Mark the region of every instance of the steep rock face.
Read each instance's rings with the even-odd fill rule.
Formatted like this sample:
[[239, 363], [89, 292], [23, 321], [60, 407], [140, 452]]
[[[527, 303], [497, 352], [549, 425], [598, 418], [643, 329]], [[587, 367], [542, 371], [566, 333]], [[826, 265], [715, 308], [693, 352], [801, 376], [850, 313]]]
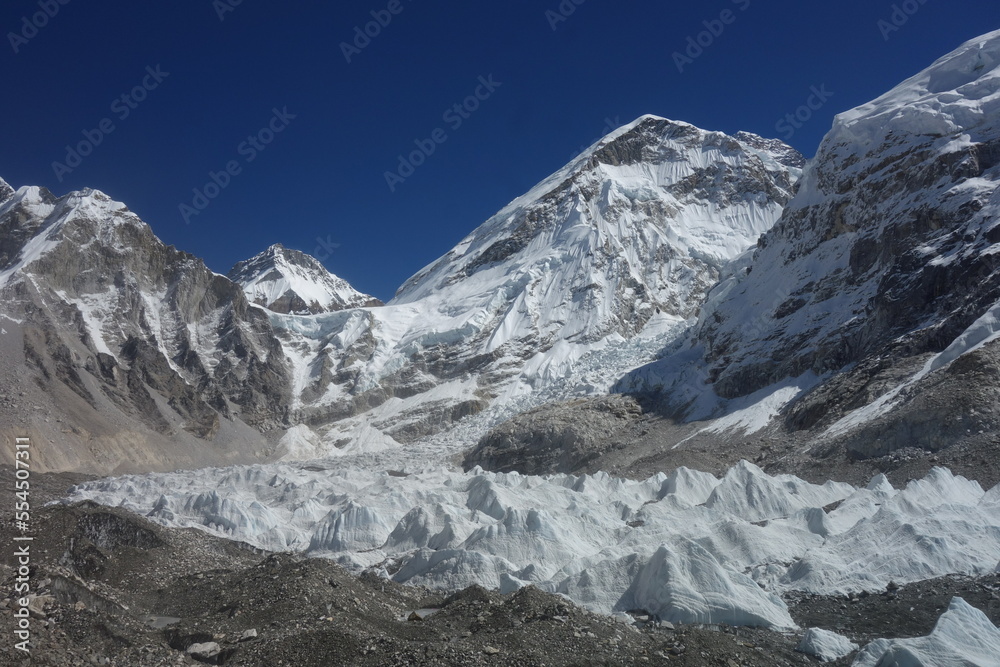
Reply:
[[0, 178], [0, 204], [1, 204], [8, 200], [14, 194], [14, 190], [7, 182]]
[[109, 400], [129, 422], [166, 436], [182, 431], [200, 439], [213, 440], [224, 423], [238, 420], [260, 431], [283, 426], [287, 419], [288, 378], [281, 349], [266, 313], [250, 306], [238, 286], [207, 269], [199, 259], [162, 244], [136, 215], [99, 191], [86, 190], [58, 198], [40, 188], [22, 188], [0, 205], [0, 286], [4, 315], [23, 335], [23, 358], [43, 382], [59, 382], [96, 411]]
[[806, 158], [792, 147], [777, 139], [768, 139], [752, 133], [742, 131], [735, 134], [734, 138], [746, 146], [764, 152], [779, 163], [791, 168], [802, 170], [806, 164]]
[[[687, 350], [629, 377], [619, 388], [659, 390], [671, 413], [704, 419], [718, 403], [705, 399], [706, 391], [725, 400], [745, 397], [791, 378], [833, 376], [841, 391], [817, 390], [792, 410], [789, 425], [795, 429], [825, 426], [897, 390], [903, 380], [964, 336], [976, 339], [925, 371], [934, 372], [988, 339], [997, 328], [981, 321], [1000, 299], [1000, 91], [1000, 31], [973, 40], [875, 101], [838, 116], [815, 159], [805, 168], [799, 191], [773, 229], [763, 236], [749, 264], [712, 291]], [[885, 411], [870, 410], [872, 418]]]
[[243, 287], [248, 300], [278, 313], [307, 315], [363, 307], [374, 307], [382, 305], [378, 299], [359, 292], [344, 280], [332, 274], [316, 259], [304, 253], [276, 244], [254, 258], [236, 264], [228, 274], [229, 278]]

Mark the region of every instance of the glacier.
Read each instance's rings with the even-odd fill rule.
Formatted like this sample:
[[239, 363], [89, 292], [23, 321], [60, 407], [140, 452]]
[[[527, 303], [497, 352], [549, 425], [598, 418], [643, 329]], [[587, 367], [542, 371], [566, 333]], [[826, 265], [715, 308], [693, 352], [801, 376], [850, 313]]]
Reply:
[[744, 461], [721, 478], [684, 468], [636, 482], [604, 474], [532, 477], [475, 470], [464, 474], [442, 467], [405, 470], [362, 468], [348, 458], [312, 461], [103, 479], [76, 486], [66, 502], [88, 500], [133, 511], [168, 526], [196, 528], [273, 551], [288, 551], [332, 559], [356, 571], [370, 570], [398, 582], [451, 590], [475, 584], [510, 592], [527, 585], [564, 595], [596, 612], [615, 615], [639, 608], [674, 623], [712, 623], [792, 629], [795, 625], [781, 596], [791, 592], [837, 595], [885, 590], [889, 583], [904, 584], [952, 574], [979, 575], [995, 572], [1000, 562], [1000, 485], [989, 491], [942, 468], [897, 490], [880, 474], [864, 489], [837, 482], [815, 485], [789, 475], [770, 475]]

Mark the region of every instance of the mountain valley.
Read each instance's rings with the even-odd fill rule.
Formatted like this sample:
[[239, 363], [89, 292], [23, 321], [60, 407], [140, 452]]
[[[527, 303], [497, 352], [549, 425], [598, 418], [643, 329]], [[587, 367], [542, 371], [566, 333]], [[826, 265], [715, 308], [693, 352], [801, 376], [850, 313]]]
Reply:
[[[387, 304], [357, 290], [309, 255], [277, 244], [223, 274], [163, 241], [127, 206], [91, 188], [58, 197], [41, 187], [0, 188], [0, 434], [29, 440], [39, 526], [32, 616], [52, 664], [614, 664], [781, 665], [821, 660], [837, 665], [993, 665], [1000, 652], [1000, 149], [1000, 30], [971, 40], [868, 104], [840, 114], [814, 157], [745, 131], [730, 136], [648, 114], [612, 132], [471, 232], [450, 251], [405, 282]], [[15, 451], [0, 452], [5, 482], [15, 483]], [[0, 578], [13, 585], [18, 570], [4, 563]]]

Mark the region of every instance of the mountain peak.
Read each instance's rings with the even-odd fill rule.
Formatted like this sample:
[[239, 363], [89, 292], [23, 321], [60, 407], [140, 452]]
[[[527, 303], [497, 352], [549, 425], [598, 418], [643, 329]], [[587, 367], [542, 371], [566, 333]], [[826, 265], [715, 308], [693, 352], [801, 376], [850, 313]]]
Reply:
[[251, 259], [237, 263], [228, 274], [229, 278], [242, 286], [250, 301], [279, 313], [311, 314], [382, 305], [378, 299], [355, 290], [349, 283], [328, 271], [319, 260], [303, 252], [285, 247], [282, 243], [277, 243]]
[[[731, 136], [722, 132], [705, 130], [689, 123], [647, 114], [608, 134], [583, 154], [589, 160], [584, 164], [575, 165], [578, 170], [600, 164], [620, 165], [625, 161], [631, 163], [680, 159], [683, 151], [717, 148], [731, 152], [740, 151], [755, 155], [767, 163], [776, 162], [781, 166], [777, 169], [790, 168], [796, 178], [806, 162], [804, 156], [792, 147], [777, 139], [768, 139], [752, 133], [743, 131]], [[774, 169], [775, 165], [769, 164], [769, 168]]]
[[2, 237], [0, 241], [0, 285], [4, 284], [29, 265], [41, 259], [64, 240], [81, 248], [103, 248], [112, 252], [125, 253], [141, 238], [145, 240], [153, 238], [152, 230], [122, 203], [97, 190], [85, 189], [57, 197], [44, 187], [24, 186], [15, 191], [5, 182], [0, 182], [0, 213], [4, 214], [0, 222]]
[[275, 262], [290, 264], [306, 270], [314, 271], [321, 274], [325, 273], [329, 273], [320, 260], [304, 252], [295, 249], [289, 248], [280, 243], [275, 243], [258, 256], [270, 259]]
[[476, 326], [489, 322], [497, 328], [486, 349], [491, 353], [508, 342], [534, 339], [591, 342], [613, 333], [629, 337], [659, 313], [682, 319], [692, 316], [725, 264], [748, 249], [772, 225], [791, 196], [798, 172], [723, 133], [704, 131], [692, 125], [647, 115], [613, 132], [480, 226], [443, 258], [416, 275], [401, 288], [392, 303], [397, 305], [425, 300], [441, 301], [448, 312], [480, 312]]
[[[900, 377], [923, 365], [919, 355], [936, 354], [939, 364], [948, 363], [996, 328], [992, 323], [1000, 289], [995, 261], [1000, 175], [1000, 39], [999, 30], [968, 42], [875, 100], [838, 115], [814, 159], [805, 166], [796, 195], [773, 228], [762, 237], [750, 263], [713, 289], [689, 338], [702, 358], [688, 366], [678, 353], [634, 374], [621, 388], [662, 387], [672, 407], [692, 419], [705, 418], [724, 401], [789, 389], [799, 390], [832, 374], [832, 387], [806, 396], [787, 420], [797, 428], [839, 425], [830, 434], [838, 436], [887, 413], [895, 393], [865, 394], [885, 378]], [[939, 430], [886, 427], [876, 435], [859, 430], [852, 443], [867, 454], [902, 446], [950, 441], [960, 436], [945, 431], [947, 419]], [[830, 402], [831, 392], [858, 391]], [[694, 376], [710, 379], [702, 386], [688, 381]], [[858, 414], [846, 417], [846, 405], [854, 405]], [[906, 384], [906, 396], [916, 396], [916, 390]], [[937, 424], [924, 410], [919, 418]]]
[[14, 190], [4, 179], [0, 178], [0, 204], [2, 204], [8, 200], [14, 194]]
[[769, 139], [750, 132], [740, 131], [733, 136], [736, 140], [753, 149], [763, 152], [785, 166], [801, 170], [806, 165], [806, 159], [801, 153], [787, 144], [777, 139]]
[[823, 144], [853, 143], [868, 151], [876, 151], [882, 149], [882, 140], [890, 133], [897, 134], [950, 136], [965, 132], [977, 135], [998, 128], [998, 92], [1000, 88], [1000, 29], [969, 41], [920, 72], [873, 101], [837, 116], [833, 130]]

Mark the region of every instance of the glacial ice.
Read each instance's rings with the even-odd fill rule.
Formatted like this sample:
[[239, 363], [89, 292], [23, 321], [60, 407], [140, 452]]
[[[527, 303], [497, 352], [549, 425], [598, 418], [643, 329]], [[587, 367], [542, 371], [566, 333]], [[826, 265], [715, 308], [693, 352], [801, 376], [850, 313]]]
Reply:
[[912, 639], [880, 639], [866, 646], [853, 663], [853, 667], [968, 667], [974, 665], [978, 667], [995, 667], [1000, 664], [1000, 630], [991, 623], [985, 614], [971, 606], [961, 598], [955, 597], [929, 636]]
[[817, 628], [811, 628], [806, 632], [796, 650], [819, 659], [824, 662], [830, 662], [847, 656], [860, 647], [845, 637], [833, 632]]
[[992, 573], [1000, 560], [1000, 486], [986, 493], [979, 485], [940, 468], [897, 491], [880, 475], [865, 489], [832, 482], [817, 486], [788, 475], [771, 476], [743, 461], [721, 478], [683, 468], [638, 482], [604, 474], [536, 476], [427, 468], [406, 473], [359, 469], [352, 461], [332, 459], [299, 464], [289, 463], [103, 479], [77, 486], [69, 498], [125, 507], [168, 526], [194, 527], [271, 550], [299, 552], [333, 559], [356, 570], [370, 569], [399, 582], [449, 589], [478, 584], [510, 592], [527, 584], [565, 595], [596, 612], [612, 614], [639, 608], [674, 623], [719, 623], [788, 628], [795, 626], [780, 595], [791, 590], [831, 595], [883, 590], [891, 580], [901, 584], [947, 575]]

